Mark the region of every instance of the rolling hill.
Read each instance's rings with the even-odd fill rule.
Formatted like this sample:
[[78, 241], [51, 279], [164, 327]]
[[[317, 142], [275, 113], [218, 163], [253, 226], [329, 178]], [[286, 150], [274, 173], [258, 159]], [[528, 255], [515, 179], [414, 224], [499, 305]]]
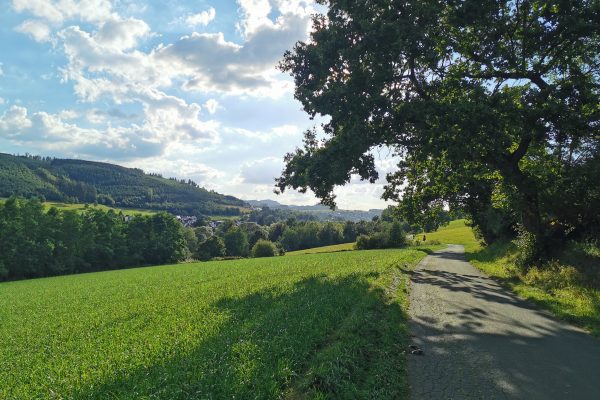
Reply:
[[228, 196], [204, 189], [191, 180], [179, 180], [172, 178], [167, 179], [157, 174], [146, 174], [140, 169], [124, 167], [106, 163], [68, 159], [47, 158], [36, 156], [16, 156], [0, 153], [0, 198], [15, 195], [26, 197], [42, 196], [47, 200], [64, 202], [97, 203], [112, 206], [168, 211], [173, 213], [187, 215], [240, 215], [240, 208], [246, 206], [244, 202], [232, 196]]

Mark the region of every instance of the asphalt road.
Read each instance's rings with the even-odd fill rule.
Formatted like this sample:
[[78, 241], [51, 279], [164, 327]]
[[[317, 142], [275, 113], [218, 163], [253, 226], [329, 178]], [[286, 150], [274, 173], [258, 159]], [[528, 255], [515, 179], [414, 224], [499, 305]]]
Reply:
[[413, 273], [410, 301], [411, 328], [413, 344], [422, 349], [423, 355], [408, 355], [412, 399], [521, 399], [600, 400], [600, 341], [577, 328], [555, 319], [548, 312], [540, 310], [501, 286], [465, 261], [462, 246], [452, 245], [425, 258]]

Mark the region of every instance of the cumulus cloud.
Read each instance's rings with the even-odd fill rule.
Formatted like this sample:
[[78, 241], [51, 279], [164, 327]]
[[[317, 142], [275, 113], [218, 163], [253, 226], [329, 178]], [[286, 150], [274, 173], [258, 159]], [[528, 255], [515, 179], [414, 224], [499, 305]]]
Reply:
[[40, 42], [46, 42], [50, 41], [51, 37], [51, 31], [49, 26], [45, 23], [39, 20], [30, 19], [25, 21], [15, 28], [15, 30], [22, 33], [27, 34], [32, 37], [35, 41]]
[[27, 12], [39, 18], [44, 19], [53, 24], [57, 25], [62, 24], [65, 20], [78, 19], [88, 22], [97, 22], [102, 21], [114, 15], [112, 11], [112, 3], [108, 0], [82, 0], [78, 1], [74, 0], [12, 0], [13, 9], [18, 13]]
[[134, 47], [138, 44], [139, 40], [147, 37], [150, 33], [150, 28], [144, 21], [133, 18], [126, 19], [112, 19], [104, 22], [95, 37], [98, 44], [102, 46], [119, 50], [126, 50]]
[[207, 10], [199, 13], [187, 16], [185, 20], [185, 23], [190, 26], [205, 26], [215, 19], [216, 15], [216, 10], [212, 7]]

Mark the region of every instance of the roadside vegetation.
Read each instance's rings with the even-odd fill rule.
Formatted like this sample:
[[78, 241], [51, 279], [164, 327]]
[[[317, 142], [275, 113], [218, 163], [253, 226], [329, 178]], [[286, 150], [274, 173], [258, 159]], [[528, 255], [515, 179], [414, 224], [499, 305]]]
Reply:
[[405, 351], [408, 336], [405, 310], [407, 303], [407, 272], [426, 254], [422, 251], [390, 249], [216, 262], [181, 264], [4, 283], [0, 284], [0, 361], [0, 398], [9, 400], [44, 398], [92, 399], [289, 398], [366, 398], [389, 399], [406, 398]]
[[519, 266], [519, 245], [509, 240], [499, 241], [489, 246], [482, 246], [475, 236], [472, 229], [466, 225], [464, 220], [459, 220], [439, 229], [435, 232], [425, 234], [428, 240], [438, 240], [443, 243], [464, 245], [467, 259], [475, 266], [505, 284], [521, 296], [549, 310], [562, 319], [583, 327], [596, 336], [600, 336], [600, 248], [592, 243], [569, 242], [557, 258], [540, 265], [535, 265], [525, 268]]

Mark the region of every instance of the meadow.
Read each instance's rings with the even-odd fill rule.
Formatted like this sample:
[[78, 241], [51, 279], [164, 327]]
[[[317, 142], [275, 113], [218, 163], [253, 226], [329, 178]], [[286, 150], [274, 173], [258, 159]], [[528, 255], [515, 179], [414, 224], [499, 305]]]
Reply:
[[326, 253], [330, 253], [346, 251], [351, 251], [355, 249], [355, 242], [350, 243], [338, 244], [307, 249], [288, 252], [287, 251], [286, 255], [298, 255], [309, 254]]
[[102, 399], [343, 398], [399, 399], [407, 394], [404, 353], [407, 343], [406, 309], [408, 271], [427, 253], [412, 248], [301, 255], [297, 256], [171, 265], [3, 283], [0, 290], [0, 399]]
[[[114, 207], [110, 207], [105, 205], [99, 204], [95, 205], [93, 204], [73, 203], [51, 202], [44, 202], [43, 205], [46, 210], [54, 207], [55, 208], [61, 211], [76, 211], [80, 212], [87, 208], [87, 207], [99, 209], [103, 211], [113, 210], [117, 213], [121, 212], [125, 215], [133, 216], [134, 215], [151, 215], [156, 214], [156, 211], [141, 209], [118, 208]], [[4, 198], [0, 198], [0, 203], [4, 202], [8, 199]]]

